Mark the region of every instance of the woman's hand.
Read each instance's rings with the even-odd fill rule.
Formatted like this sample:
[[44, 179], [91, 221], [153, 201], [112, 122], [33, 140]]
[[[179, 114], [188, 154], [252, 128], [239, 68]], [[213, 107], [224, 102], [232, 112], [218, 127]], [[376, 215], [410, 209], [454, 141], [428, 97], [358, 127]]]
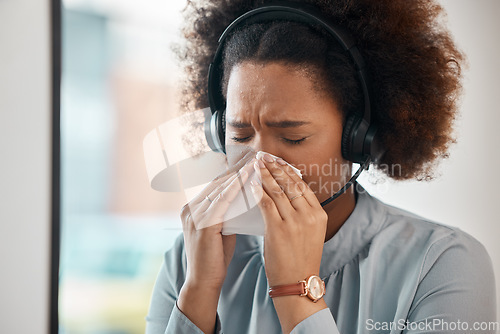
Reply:
[[266, 273], [270, 286], [294, 283], [303, 279], [312, 274], [318, 275], [327, 225], [327, 215], [313, 192], [303, 180], [281, 159], [275, 160], [272, 156], [265, 154], [262, 160], [255, 161], [255, 168], [262, 181], [262, 187], [252, 185], [255, 194], [260, 198], [259, 205], [266, 224], [265, 241], [264, 245]]
[[[314, 193], [302, 179], [281, 159], [275, 160], [272, 156], [265, 154], [262, 160], [257, 160], [254, 165], [262, 181], [262, 187], [252, 182], [252, 189], [256, 197], [260, 199], [259, 206], [266, 224], [264, 243], [265, 268], [268, 280], [270, 286], [295, 283], [311, 275], [319, 275], [320, 266], [327, 225], [327, 215], [321, 206]], [[306, 297], [290, 296], [277, 297], [273, 299], [284, 333], [290, 332], [295, 325], [310, 315], [326, 307], [325, 303], [322, 298], [318, 303], [314, 303]]]
[[245, 155], [233, 168], [207, 185], [199, 194], [183, 207], [181, 214], [187, 263], [186, 281], [181, 289], [177, 303], [180, 310], [194, 323], [205, 332], [211, 332], [215, 323], [216, 310], [221, 288], [227, 272], [227, 268], [234, 253], [236, 238], [235, 234], [226, 236], [221, 235], [223, 218], [229, 207], [252, 171], [252, 164], [244, 164], [251, 159], [252, 152]]

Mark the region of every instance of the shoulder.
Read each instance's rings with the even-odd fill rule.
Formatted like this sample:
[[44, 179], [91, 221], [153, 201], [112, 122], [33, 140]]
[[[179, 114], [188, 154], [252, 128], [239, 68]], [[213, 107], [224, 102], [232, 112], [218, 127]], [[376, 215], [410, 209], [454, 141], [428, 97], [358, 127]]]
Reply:
[[433, 221], [399, 208], [388, 205], [373, 197], [377, 205], [383, 207], [384, 221], [372, 242], [373, 247], [382, 246], [390, 248], [395, 256], [400, 256], [420, 263], [420, 273], [421, 279], [431, 270], [438, 270], [444, 272], [451, 270], [456, 273], [461, 272], [470, 276], [470, 272], [480, 272], [492, 275], [492, 267], [491, 260], [485, 248], [476, 238], [456, 227]]
[[374, 198], [384, 209], [385, 213], [384, 222], [379, 232], [379, 237], [394, 239], [393, 241], [399, 240], [399, 243], [406, 245], [411, 244], [415, 242], [424, 244], [436, 251], [437, 250], [460, 245], [472, 251], [481, 252], [486, 252], [484, 246], [475, 238], [457, 227], [429, 219], [423, 217], [403, 209], [386, 204]]
[[382, 220], [368, 250], [368, 260], [374, 267], [381, 280], [381, 286], [388, 284], [388, 289], [399, 292], [394, 294], [395, 298], [411, 301], [411, 304], [403, 304], [413, 319], [431, 318], [445, 309], [451, 317], [474, 321], [495, 319], [495, 281], [491, 259], [484, 246], [474, 237], [458, 228], [430, 220], [401, 209], [393, 207], [373, 198], [374, 204], [382, 214], [380, 218]]

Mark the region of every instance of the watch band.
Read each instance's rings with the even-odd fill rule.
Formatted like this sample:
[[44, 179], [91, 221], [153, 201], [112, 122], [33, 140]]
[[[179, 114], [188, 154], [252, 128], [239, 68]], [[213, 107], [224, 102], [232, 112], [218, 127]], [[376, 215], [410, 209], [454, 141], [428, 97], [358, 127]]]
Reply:
[[269, 295], [271, 298], [283, 296], [294, 295], [299, 295], [304, 296], [307, 294], [305, 285], [306, 285], [305, 281], [301, 281], [299, 282], [294, 284], [280, 285], [272, 287], [269, 288]]
[[325, 294], [325, 283], [319, 276], [315, 275], [311, 275], [305, 279], [293, 284], [282, 285], [274, 286], [269, 288], [269, 296], [272, 298], [282, 296], [294, 295], [298, 295], [302, 297], [306, 296], [314, 302], [316, 302], [322, 298]]

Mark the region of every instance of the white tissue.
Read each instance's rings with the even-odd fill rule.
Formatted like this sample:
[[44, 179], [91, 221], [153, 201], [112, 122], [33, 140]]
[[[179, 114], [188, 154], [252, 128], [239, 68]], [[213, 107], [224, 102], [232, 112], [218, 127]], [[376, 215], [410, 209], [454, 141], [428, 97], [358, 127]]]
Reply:
[[[249, 178], [245, 183], [243, 187], [233, 201], [230, 206], [224, 217], [222, 232], [225, 235], [236, 234], [259, 235], [263, 236], [265, 231], [265, 224], [259, 209], [250, 188], [250, 182], [254, 180], [260, 183], [260, 181], [255, 173], [252, 173]], [[266, 153], [277, 159], [279, 157], [266, 152], [260, 151], [256, 153], [256, 158], [259, 159]], [[301, 171], [287, 162], [288, 165], [302, 178]]]
[[[276, 159], [280, 158], [276, 156], [266, 152], [262, 151], [258, 151], [256, 154], [256, 159], [261, 159], [263, 155], [267, 153], [269, 155], [275, 158]], [[301, 179], [302, 177], [302, 175], [300, 170], [293, 166], [289, 163], [285, 161], [295, 172]]]

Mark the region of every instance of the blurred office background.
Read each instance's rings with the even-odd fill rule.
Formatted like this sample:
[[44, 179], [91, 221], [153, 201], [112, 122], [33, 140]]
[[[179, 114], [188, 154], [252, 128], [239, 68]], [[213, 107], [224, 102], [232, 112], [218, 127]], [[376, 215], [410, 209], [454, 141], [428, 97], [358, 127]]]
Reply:
[[181, 195], [156, 192], [149, 187], [142, 146], [143, 137], [158, 125], [174, 117], [177, 112], [176, 93], [179, 71], [170, 47], [179, 37], [180, 13], [185, 1], [169, 1], [149, 0], [145, 2], [104, 0], [64, 0], [62, 13], [63, 55], [61, 98], [62, 216], [62, 231], [59, 308], [61, 333], [82, 334], [120, 333], [127, 334], [143, 333], [150, 294], [164, 253], [170, 246], [181, 231], [178, 215], [179, 209], [185, 203]]

